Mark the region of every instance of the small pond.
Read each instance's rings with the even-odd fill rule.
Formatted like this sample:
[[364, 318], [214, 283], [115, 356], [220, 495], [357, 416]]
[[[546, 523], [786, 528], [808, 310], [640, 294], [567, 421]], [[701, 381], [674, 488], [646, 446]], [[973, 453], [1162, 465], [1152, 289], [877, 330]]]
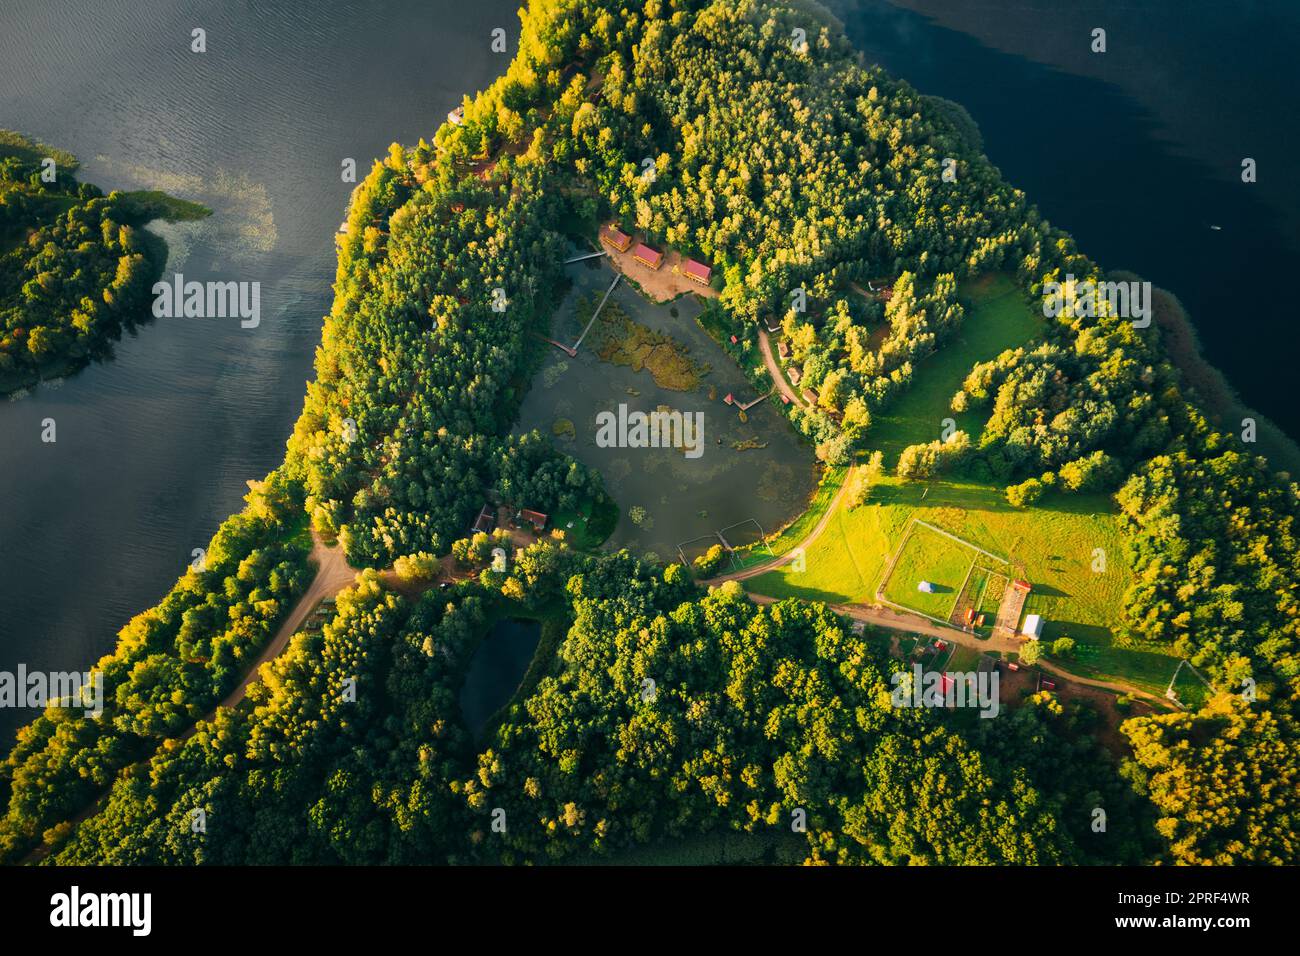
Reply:
[[504, 619], [497, 622], [475, 652], [460, 695], [460, 704], [465, 724], [475, 736], [480, 735], [493, 715], [512, 698], [527, 671], [539, 644], [541, 628], [539, 621]]

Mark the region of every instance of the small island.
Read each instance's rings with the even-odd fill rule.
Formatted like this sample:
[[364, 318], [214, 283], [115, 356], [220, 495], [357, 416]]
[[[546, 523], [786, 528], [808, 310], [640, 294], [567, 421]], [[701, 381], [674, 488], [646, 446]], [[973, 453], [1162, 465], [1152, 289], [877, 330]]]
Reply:
[[211, 214], [208, 208], [155, 191], [113, 192], [106, 195], [97, 186], [77, 180], [78, 162], [74, 156], [9, 130], [0, 130], [0, 394], [10, 394], [48, 379], [64, 376], [110, 354], [112, 344], [123, 332], [147, 320], [150, 289], [166, 263], [166, 245], [142, 227], [155, 219], [177, 221], [201, 219]]

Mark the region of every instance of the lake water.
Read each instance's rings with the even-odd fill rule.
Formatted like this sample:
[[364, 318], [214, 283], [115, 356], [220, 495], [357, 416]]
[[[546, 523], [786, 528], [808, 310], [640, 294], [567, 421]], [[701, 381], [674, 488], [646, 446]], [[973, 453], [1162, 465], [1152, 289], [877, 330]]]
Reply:
[[[256, 330], [240, 330], [237, 320], [161, 320], [119, 344], [115, 360], [0, 407], [0, 669], [80, 670], [113, 647], [117, 630], [132, 616], [156, 602], [225, 517], [240, 506], [246, 479], [261, 477], [279, 463], [303, 397], [334, 276], [334, 240], [351, 187], [340, 176], [342, 158], [356, 158], [361, 176], [392, 141], [428, 138], [463, 94], [487, 87], [509, 58], [489, 51], [492, 28], [519, 29], [513, 0], [474, 3], [380, 0], [362, 5], [332, 0], [308, 3], [177, 3], [170, 0], [6, 0], [0, 10], [0, 123], [80, 156], [83, 179], [106, 188], [161, 187], [211, 206], [215, 214], [204, 223], [160, 229], [172, 242], [169, 269], [193, 277], [261, 281], [262, 321]], [[32, 713], [5, 709], [0, 712], [0, 747]], [[57, 443], [40, 442], [40, 422], [50, 416], [57, 422]], [[207, 54], [189, 52], [194, 27], [207, 30]]]
[[[488, 49], [491, 28], [517, 29], [514, 0], [469, 4], [415, 0], [202, 3], [166, 0], [6, 0], [0, 12], [0, 123], [80, 155], [83, 178], [107, 188], [162, 187], [214, 207], [212, 220], [165, 231], [173, 246], [170, 270], [196, 277], [262, 281], [262, 326], [182, 321], [156, 322], [120, 344], [115, 360], [0, 408], [0, 669], [79, 670], [112, 648], [118, 628], [162, 595], [223, 518], [239, 506], [245, 483], [276, 466], [301, 402], [334, 273], [333, 240], [350, 187], [339, 180], [340, 160], [354, 156], [363, 172], [388, 144], [430, 135], [462, 93], [485, 87], [509, 58]], [[1085, 53], [1095, 11], [1069, 3], [906, 0], [907, 8], [874, 2], [830, 3], [866, 55], [928, 92], [963, 102], [980, 124], [991, 160], [1105, 267], [1132, 269], [1177, 293], [1188, 307], [1209, 355], [1250, 402], [1297, 436], [1300, 412], [1289, 398], [1296, 339], [1274, 289], [1300, 247], [1294, 162], [1297, 151], [1297, 4], [1276, 0], [1241, 6], [1155, 1], [1105, 14], [1111, 50], [1100, 60]], [[660, 549], [697, 523], [645, 494], [655, 536], [620, 526], [615, 538], [643, 550]], [[1245, 154], [1260, 160], [1260, 183], [1243, 187], [1236, 172]], [[0, 745], [31, 713], [0, 710]], [[208, 53], [188, 52], [193, 28], [207, 30]], [[40, 421], [57, 420], [58, 443], [40, 443]]]
[[475, 736], [483, 731], [490, 717], [508, 702], [518, 688], [534, 656], [540, 639], [541, 627], [539, 621], [504, 619], [497, 622], [476, 651], [462, 687], [459, 700], [465, 724]]

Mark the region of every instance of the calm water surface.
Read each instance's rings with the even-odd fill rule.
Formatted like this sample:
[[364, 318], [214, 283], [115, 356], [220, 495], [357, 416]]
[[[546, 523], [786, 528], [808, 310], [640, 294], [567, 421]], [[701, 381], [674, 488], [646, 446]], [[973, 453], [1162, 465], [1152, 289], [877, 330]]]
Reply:
[[[257, 330], [240, 330], [237, 320], [161, 320], [119, 343], [115, 359], [0, 408], [0, 668], [81, 669], [114, 646], [116, 631], [133, 615], [155, 603], [226, 516], [239, 507], [246, 482], [278, 465], [303, 396], [334, 276], [334, 240], [351, 186], [340, 181], [341, 160], [353, 156], [362, 176], [391, 141], [430, 136], [462, 94], [487, 87], [509, 58], [489, 51], [491, 28], [502, 25], [518, 35], [514, 2], [418, 2], [194, 3], [157, 0], [6, 0], [0, 8], [0, 122], [79, 155], [82, 178], [106, 188], [160, 187], [211, 206], [215, 214], [203, 223], [158, 229], [172, 244], [169, 269], [193, 277], [261, 281], [262, 321]], [[0, 710], [0, 747], [32, 713]], [[40, 421], [49, 416], [57, 421], [57, 443], [40, 443]], [[207, 54], [189, 52], [194, 27], [207, 30]]]

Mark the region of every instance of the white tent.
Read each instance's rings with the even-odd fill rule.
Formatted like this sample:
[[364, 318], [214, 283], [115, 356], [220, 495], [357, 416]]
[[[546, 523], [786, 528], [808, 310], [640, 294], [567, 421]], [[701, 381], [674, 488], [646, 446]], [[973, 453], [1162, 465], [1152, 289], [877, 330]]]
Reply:
[[923, 580], [918, 583], [918, 591], [929, 593], [935, 593], [935, 587], [932, 583]]
[[1029, 614], [1025, 618], [1021, 633], [1026, 636], [1032, 639], [1037, 640], [1041, 638], [1043, 623], [1041, 616], [1037, 614]]

